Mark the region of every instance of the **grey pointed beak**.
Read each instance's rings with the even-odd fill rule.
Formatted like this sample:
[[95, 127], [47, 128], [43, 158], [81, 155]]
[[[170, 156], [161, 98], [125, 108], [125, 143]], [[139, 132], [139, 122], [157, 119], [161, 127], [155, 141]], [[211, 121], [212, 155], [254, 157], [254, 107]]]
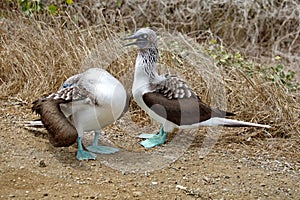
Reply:
[[[139, 37], [135, 35], [131, 35], [131, 36], [126, 37], [121, 40], [129, 40], [136, 39]], [[138, 43], [136, 41], [122, 45], [125, 47], [133, 45], [136, 45]]]
[[123, 40], [137, 39], [139, 37], [135, 35], [135, 34], [127, 37], [124, 37]]

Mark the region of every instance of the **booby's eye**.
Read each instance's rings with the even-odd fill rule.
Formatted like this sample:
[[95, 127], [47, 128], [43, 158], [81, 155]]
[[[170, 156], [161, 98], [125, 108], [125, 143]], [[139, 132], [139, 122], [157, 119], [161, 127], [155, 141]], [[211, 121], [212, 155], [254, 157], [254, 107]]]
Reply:
[[146, 35], [145, 33], [143, 36], [144, 39], [147, 39], [148, 37], [147, 33]]

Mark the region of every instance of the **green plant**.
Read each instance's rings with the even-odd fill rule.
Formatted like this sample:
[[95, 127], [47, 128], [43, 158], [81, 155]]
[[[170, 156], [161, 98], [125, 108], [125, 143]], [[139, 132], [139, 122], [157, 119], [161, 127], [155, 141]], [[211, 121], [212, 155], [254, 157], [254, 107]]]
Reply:
[[[252, 78], [254, 73], [256, 73], [266, 80], [274, 82], [275, 84], [282, 85], [286, 87], [290, 90], [300, 90], [300, 84], [297, 80], [295, 76], [295, 71], [290, 70], [286, 70], [283, 64], [279, 63], [274, 66], [270, 65], [264, 67], [259, 64], [250, 61], [246, 61], [243, 57], [239, 52], [233, 53], [228, 51], [221, 45], [217, 44], [217, 40], [211, 39], [209, 42], [209, 46], [207, 52], [210, 56], [214, 58], [216, 64], [221, 66], [226, 70], [229, 66], [233, 66], [244, 71], [248, 76]], [[277, 62], [280, 61], [280, 57], [276, 55], [275, 59]]]
[[[25, 15], [32, 17], [34, 14], [45, 10], [41, 0], [18, 0], [19, 5], [20, 5], [22, 10]], [[59, 9], [61, 6], [62, 5], [58, 6], [52, 4], [47, 7], [47, 11], [52, 15], [53, 15], [57, 14]], [[73, 0], [65, 0], [65, 2], [67, 5], [71, 5], [74, 3]]]
[[42, 4], [40, 0], [19, 0], [18, 2], [21, 7], [22, 11], [27, 15], [29, 16], [33, 16], [34, 13], [39, 12], [43, 10], [43, 8]]
[[286, 71], [284, 65], [282, 64], [278, 64], [274, 66], [269, 66], [264, 68], [264, 74], [266, 79], [271, 81], [277, 84], [281, 84], [286, 86], [291, 90], [298, 90], [300, 89], [300, 85], [297, 81], [295, 77], [295, 71], [290, 70]]

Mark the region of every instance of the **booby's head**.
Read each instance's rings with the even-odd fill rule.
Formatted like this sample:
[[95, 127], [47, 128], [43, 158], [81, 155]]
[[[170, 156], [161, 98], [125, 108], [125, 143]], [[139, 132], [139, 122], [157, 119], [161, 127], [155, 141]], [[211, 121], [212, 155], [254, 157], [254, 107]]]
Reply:
[[126, 37], [122, 40], [127, 40], [136, 39], [135, 41], [124, 45], [124, 46], [128, 46], [135, 45], [139, 47], [140, 49], [157, 48], [157, 38], [156, 33], [152, 30], [148, 28], [142, 28], [137, 31], [137, 32], [132, 35], [128, 37]]

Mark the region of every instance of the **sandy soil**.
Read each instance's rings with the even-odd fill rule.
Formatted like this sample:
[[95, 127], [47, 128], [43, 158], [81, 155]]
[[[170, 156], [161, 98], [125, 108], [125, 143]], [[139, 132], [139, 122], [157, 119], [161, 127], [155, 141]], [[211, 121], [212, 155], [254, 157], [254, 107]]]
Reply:
[[[54, 148], [49, 144], [46, 131], [42, 129], [26, 129], [20, 122], [38, 117], [31, 113], [28, 106], [5, 105], [2, 101], [1, 105], [0, 160], [0, 199], [198, 199], [300, 199], [300, 156], [289, 151], [293, 145], [299, 145], [298, 141], [276, 138], [262, 140], [239, 135], [245, 128], [231, 129], [225, 127], [222, 131], [222, 135], [206, 156], [199, 156], [199, 152], [203, 147], [203, 143], [206, 137], [204, 130], [198, 130], [191, 135], [182, 135], [169, 140], [168, 144], [149, 150], [145, 150], [137, 143], [141, 140], [128, 133], [122, 134], [117, 131], [121, 123], [107, 129], [105, 138], [121, 148], [120, 152], [114, 155], [98, 155], [97, 160], [78, 162], [75, 157], [77, 148], [76, 144], [66, 148]], [[89, 142], [89, 133], [84, 142]], [[111, 134], [115, 131], [119, 134]], [[175, 141], [174, 146], [170, 145]]]

